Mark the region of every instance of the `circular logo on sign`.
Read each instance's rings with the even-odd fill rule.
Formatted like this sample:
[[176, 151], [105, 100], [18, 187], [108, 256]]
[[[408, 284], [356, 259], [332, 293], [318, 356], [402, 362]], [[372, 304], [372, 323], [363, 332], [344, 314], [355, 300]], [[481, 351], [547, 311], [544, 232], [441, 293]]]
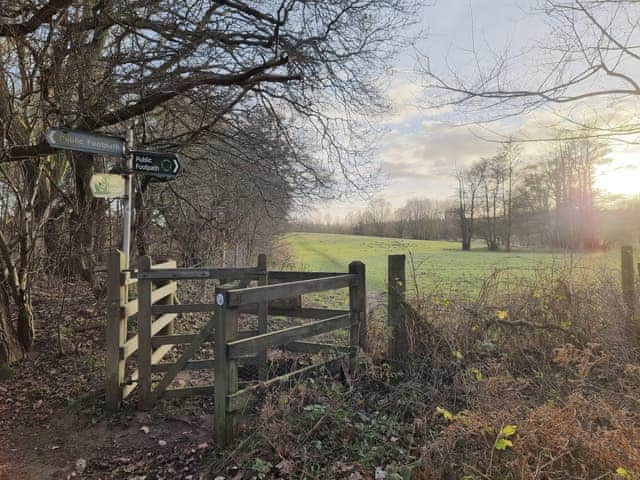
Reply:
[[163, 159], [161, 163], [161, 170], [165, 172], [169, 172], [172, 170], [173, 166], [171, 160], [165, 159]]
[[223, 294], [222, 293], [218, 293], [216, 296], [216, 302], [218, 306], [220, 306], [224, 305], [225, 298]]

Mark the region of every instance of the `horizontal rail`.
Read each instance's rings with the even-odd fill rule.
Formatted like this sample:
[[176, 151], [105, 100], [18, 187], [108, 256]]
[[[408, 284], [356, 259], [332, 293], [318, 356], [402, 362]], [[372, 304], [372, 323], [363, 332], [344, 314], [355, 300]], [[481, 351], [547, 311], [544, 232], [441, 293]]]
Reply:
[[334, 317], [318, 321], [273, 332], [271, 332], [227, 343], [227, 354], [229, 359], [237, 359], [256, 354], [269, 348], [285, 345], [294, 341], [351, 326], [352, 321], [349, 314], [345, 314]]
[[299, 341], [289, 343], [285, 346], [286, 350], [297, 353], [301, 353], [314, 354], [326, 352], [337, 352], [355, 355], [356, 351], [355, 347], [345, 346], [340, 346], [331, 344]]
[[319, 308], [296, 308], [292, 309], [280, 308], [269, 308], [269, 315], [297, 318], [312, 319], [325, 319], [340, 315], [351, 313], [347, 310], [317, 309]]
[[[152, 337], [168, 325], [175, 319], [176, 315], [174, 314], [165, 314], [160, 317], [153, 322], [151, 326], [151, 335]], [[122, 348], [123, 352], [122, 354], [125, 359], [127, 358], [137, 351], [139, 343], [139, 339], [138, 334], [136, 334], [126, 342], [126, 343]]]
[[235, 289], [224, 292], [225, 302], [228, 306], [238, 306], [272, 300], [282, 298], [288, 298], [307, 293], [326, 290], [349, 287], [357, 282], [359, 278], [357, 275], [349, 274], [341, 275], [323, 278], [282, 283], [278, 284], [239, 289]]
[[[170, 335], [156, 336], [152, 337], [151, 341], [152, 347], [156, 348], [162, 345], [181, 345], [190, 343], [195, 340], [196, 334], [183, 334], [179, 335]], [[212, 335], [205, 341], [213, 341], [213, 335]]]
[[139, 279], [166, 280], [185, 280], [208, 279], [243, 280], [257, 278], [267, 273], [263, 270], [259, 270], [254, 267], [249, 267], [245, 268], [169, 268], [155, 269], [145, 272], [133, 272], [132, 276]]
[[331, 360], [317, 364], [308, 366], [290, 373], [273, 378], [267, 381], [249, 387], [227, 396], [227, 411], [232, 412], [241, 410], [247, 407], [256, 397], [256, 393], [259, 391], [272, 388], [288, 381], [297, 381], [306, 377], [318, 371], [325, 370], [332, 374], [338, 373], [343, 361], [349, 358], [349, 354], [343, 354]]
[[323, 278], [344, 275], [346, 272], [306, 272], [284, 271], [269, 271], [268, 274], [269, 281], [281, 281], [285, 282], [305, 280]]
[[[206, 359], [204, 360], [198, 360], [188, 361], [183, 368], [183, 370], [205, 370], [214, 368], [214, 359]], [[173, 363], [160, 363], [151, 366], [151, 371], [155, 373], [160, 372], [165, 372], [175, 364]]]
[[162, 305], [152, 305], [151, 309], [151, 313], [155, 315], [159, 314], [168, 313], [206, 313], [211, 312], [215, 309], [215, 304], [211, 303], [203, 303], [199, 304], [184, 304]]
[[[201, 303], [199, 304], [161, 304], [152, 305], [151, 309], [151, 313], [155, 315], [167, 313], [185, 314], [188, 313], [211, 313], [215, 308], [215, 304], [211, 303]], [[240, 308], [240, 313], [257, 314], [257, 308], [252, 306], [245, 306]]]
[[[179, 335], [174, 335], [156, 336], [152, 337], [151, 342], [154, 348], [164, 345], [182, 345], [192, 343], [198, 334], [181, 334]], [[237, 337], [241, 339], [251, 337], [258, 335], [258, 330], [241, 330], [237, 332]], [[213, 332], [203, 341], [208, 342], [212, 342], [214, 339], [214, 334]]]

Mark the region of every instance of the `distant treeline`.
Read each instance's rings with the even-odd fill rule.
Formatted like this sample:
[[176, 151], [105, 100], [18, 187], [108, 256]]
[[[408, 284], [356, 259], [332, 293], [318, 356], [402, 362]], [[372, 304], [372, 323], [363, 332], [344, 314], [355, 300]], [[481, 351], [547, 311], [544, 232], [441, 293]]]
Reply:
[[502, 146], [495, 156], [479, 160], [466, 169], [455, 172], [456, 181], [455, 200], [439, 201], [426, 198], [413, 198], [394, 211], [388, 201], [383, 198], [376, 198], [363, 210], [349, 214], [346, 218], [339, 221], [296, 222], [291, 228], [301, 231], [337, 233], [429, 240], [460, 240], [464, 249], [469, 249], [473, 239], [483, 239], [490, 250], [510, 250], [512, 245], [574, 249], [602, 249], [617, 241], [636, 241], [640, 236], [640, 198], [612, 198], [594, 189], [595, 167], [607, 162], [607, 150], [604, 143], [587, 138], [582, 139], [556, 142], [547, 154], [526, 162], [520, 160], [520, 148], [511, 142]]

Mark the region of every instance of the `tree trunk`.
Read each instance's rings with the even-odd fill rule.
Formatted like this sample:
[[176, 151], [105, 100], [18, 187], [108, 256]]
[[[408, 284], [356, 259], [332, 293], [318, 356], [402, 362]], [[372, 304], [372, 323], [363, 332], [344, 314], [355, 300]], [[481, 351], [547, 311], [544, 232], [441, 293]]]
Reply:
[[4, 366], [17, 360], [22, 357], [24, 350], [21, 345], [15, 327], [11, 321], [9, 309], [9, 297], [4, 287], [0, 286], [0, 370]]
[[70, 219], [72, 236], [71, 241], [73, 256], [70, 263], [72, 272], [78, 275], [93, 286], [95, 279], [95, 256], [97, 252], [102, 250], [104, 243], [105, 212], [103, 200], [93, 198], [89, 188], [90, 179], [94, 172], [93, 159], [91, 155], [83, 154], [74, 154], [77, 207]]
[[18, 310], [17, 327], [17, 337], [23, 350], [26, 351], [30, 351], [33, 345], [35, 336], [34, 315], [29, 295], [25, 294], [21, 303], [17, 305]]

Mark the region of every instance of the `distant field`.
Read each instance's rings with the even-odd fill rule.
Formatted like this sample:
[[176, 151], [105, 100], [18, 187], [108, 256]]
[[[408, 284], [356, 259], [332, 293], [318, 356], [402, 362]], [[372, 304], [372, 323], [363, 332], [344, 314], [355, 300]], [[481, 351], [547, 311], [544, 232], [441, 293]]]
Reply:
[[530, 277], [534, 271], [550, 267], [561, 268], [570, 264], [596, 271], [601, 268], [618, 268], [619, 254], [617, 249], [604, 253], [585, 253], [571, 254], [559, 251], [518, 250], [510, 253], [500, 252], [488, 252], [479, 241], [471, 252], [461, 252], [459, 243], [443, 241], [428, 241], [332, 234], [290, 233], [280, 238], [279, 243], [282, 258], [286, 259], [288, 268], [312, 271], [346, 271], [348, 263], [353, 260], [361, 260], [366, 264], [368, 288], [377, 291], [386, 291], [387, 254], [405, 254], [413, 256], [419, 287], [424, 288], [433, 288], [437, 286], [442, 289], [459, 292], [477, 292], [482, 280], [498, 268], [508, 270], [504, 277], [507, 282], [516, 282], [520, 279]]

